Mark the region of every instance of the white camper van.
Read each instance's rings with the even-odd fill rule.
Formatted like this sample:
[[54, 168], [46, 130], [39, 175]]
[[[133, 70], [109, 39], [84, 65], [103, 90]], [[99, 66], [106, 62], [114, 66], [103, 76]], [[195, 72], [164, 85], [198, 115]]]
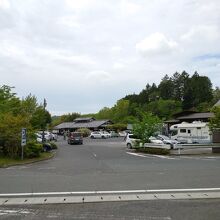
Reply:
[[192, 123], [188, 123], [184, 122], [180, 124], [176, 124], [171, 126], [170, 128], [171, 134], [171, 139], [173, 139], [178, 141], [181, 143], [197, 143], [202, 144], [211, 143], [212, 141], [211, 135], [210, 132], [208, 125], [208, 123], [197, 121], [196, 121]]

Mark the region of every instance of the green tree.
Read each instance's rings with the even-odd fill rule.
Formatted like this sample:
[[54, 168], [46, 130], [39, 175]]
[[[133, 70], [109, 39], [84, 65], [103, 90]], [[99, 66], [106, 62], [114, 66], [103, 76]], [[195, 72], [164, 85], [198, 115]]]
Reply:
[[126, 117], [128, 116], [129, 108], [129, 101], [127, 100], [120, 99], [122, 100], [117, 101], [116, 105], [112, 108], [113, 116], [113, 118], [112, 118], [114, 122], [118, 123], [119, 122], [123, 122]]
[[96, 115], [96, 118], [99, 119], [113, 119], [113, 112], [111, 108], [105, 107], [99, 111]]
[[173, 88], [174, 86], [172, 81], [169, 77], [168, 75], [165, 75], [161, 82], [160, 83], [158, 87], [159, 91], [159, 94], [161, 98], [165, 100], [172, 99], [173, 97], [174, 90]]
[[173, 74], [172, 78], [171, 78], [173, 85], [173, 99], [179, 101], [183, 100], [184, 96], [185, 88], [186, 83], [189, 78], [189, 74], [184, 71], [181, 74], [177, 72]]
[[44, 110], [43, 106], [39, 106], [35, 109], [37, 110], [34, 112], [32, 117], [30, 121], [31, 124], [34, 129], [45, 129], [47, 124], [50, 124], [51, 122], [51, 117], [50, 113], [46, 110]]
[[213, 99], [212, 103], [213, 105], [217, 103], [220, 99], [220, 88], [218, 87], [216, 87], [213, 91]]
[[220, 107], [216, 107], [218, 106], [214, 107], [213, 107], [211, 111], [214, 113], [214, 117], [210, 119], [210, 121], [209, 126], [212, 131], [215, 130], [220, 130]]
[[145, 106], [145, 108], [144, 109], [149, 112], [151, 112], [155, 115], [156, 115], [160, 118], [165, 120], [171, 118], [173, 115], [174, 114], [181, 111], [182, 109], [182, 105], [181, 101], [170, 100], [166, 100], [160, 99], [161, 100], [154, 101]]
[[150, 142], [149, 139], [154, 133], [160, 131], [162, 126], [161, 121], [157, 116], [152, 115], [152, 113], [145, 112], [147, 113], [140, 112], [140, 119], [133, 122], [133, 134], [134, 134], [140, 138], [141, 142], [142, 143], [146, 143]]
[[17, 157], [19, 156], [21, 141], [21, 130], [23, 127], [28, 128], [29, 128], [29, 123], [26, 117], [25, 117], [21, 115], [16, 115], [16, 116], [11, 113], [5, 113], [0, 116], [0, 137], [3, 147], [3, 151], [6, 156], [13, 157]]
[[199, 75], [196, 71], [193, 76], [189, 79], [186, 81], [186, 85], [183, 103], [183, 108], [185, 109], [189, 109], [193, 107], [196, 108], [200, 103], [207, 102], [211, 102], [213, 98], [212, 89], [212, 84], [209, 78], [205, 76], [199, 76]]

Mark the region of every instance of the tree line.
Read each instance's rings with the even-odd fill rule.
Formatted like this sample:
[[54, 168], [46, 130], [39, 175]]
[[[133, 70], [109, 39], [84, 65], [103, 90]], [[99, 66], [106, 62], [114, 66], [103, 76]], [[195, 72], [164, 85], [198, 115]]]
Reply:
[[138, 94], [129, 94], [117, 101], [115, 105], [111, 108], [107, 107], [102, 108], [99, 112], [94, 114], [80, 115], [80, 113], [73, 113], [61, 116], [55, 119], [53, 124], [58, 124], [65, 121], [73, 121], [77, 117], [91, 116], [97, 119], [109, 119], [118, 124], [124, 124], [131, 123], [138, 118], [141, 118], [141, 112], [148, 112], [159, 117], [162, 120], [170, 119], [176, 113], [185, 110], [194, 110], [200, 112], [209, 111], [212, 107], [220, 98], [220, 87], [213, 88], [211, 80], [206, 76], [202, 76], [196, 71], [191, 77], [185, 70], [181, 73], [177, 72], [170, 76], [166, 75], [160, 81], [159, 85], [147, 83], [144, 89]]
[[36, 130], [39, 130], [45, 128], [47, 124], [51, 124], [51, 116], [49, 112], [44, 110], [43, 104], [38, 104], [36, 96], [30, 94], [26, 97], [22, 99], [18, 98], [16, 94], [13, 91], [14, 88], [6, 85], [2, 85], [4, 86], [0, 86], [0, 157], [2, 153], [5, 156], [13, 157], [17, 157], [20, 153], [21, 137], [21, 129], [26, 127], [28, 132], [27, 134], [29, 140], [36, 139], [34, 134]]

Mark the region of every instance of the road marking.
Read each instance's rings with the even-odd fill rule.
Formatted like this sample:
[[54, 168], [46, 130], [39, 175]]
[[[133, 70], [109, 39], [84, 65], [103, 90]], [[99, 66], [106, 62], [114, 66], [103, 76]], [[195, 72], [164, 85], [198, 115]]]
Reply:
[[129, 152], [125, 152], [128, 154], [140, 157], [149, 158], [149, 156], [146, 156], [141, 154]]
[[26, 166], [15, 165], [15, 166], [5, 168], [8, 170], [14, 170], [17, 169], [15, 170], [20, 169], [26, 169], [30, 167]]
[[135, 156], [147, 158], [151, 158], [151, 159], [156, 157], [157, 158], [165, 159], [172, 160], [179, 160], [179, 158], [176, 158], [168, 156], [158, 155], [152, 154], [148, 155], [150, 154], [144, 155], [140, 153], [125, 152], [128, 154]]

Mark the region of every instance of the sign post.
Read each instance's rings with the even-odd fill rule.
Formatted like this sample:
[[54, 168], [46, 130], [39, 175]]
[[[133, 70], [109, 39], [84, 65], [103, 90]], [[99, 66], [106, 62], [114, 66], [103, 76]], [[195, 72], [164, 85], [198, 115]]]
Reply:
[[21, 151], [22, 149], [21, 154], [21, 158], [23, 161], [24, 155], [24, 146], [26, 145], [27, 139], [27, 132], [26, 128], [22, 128], [21, 135], [21, 147], [22, 147]]

